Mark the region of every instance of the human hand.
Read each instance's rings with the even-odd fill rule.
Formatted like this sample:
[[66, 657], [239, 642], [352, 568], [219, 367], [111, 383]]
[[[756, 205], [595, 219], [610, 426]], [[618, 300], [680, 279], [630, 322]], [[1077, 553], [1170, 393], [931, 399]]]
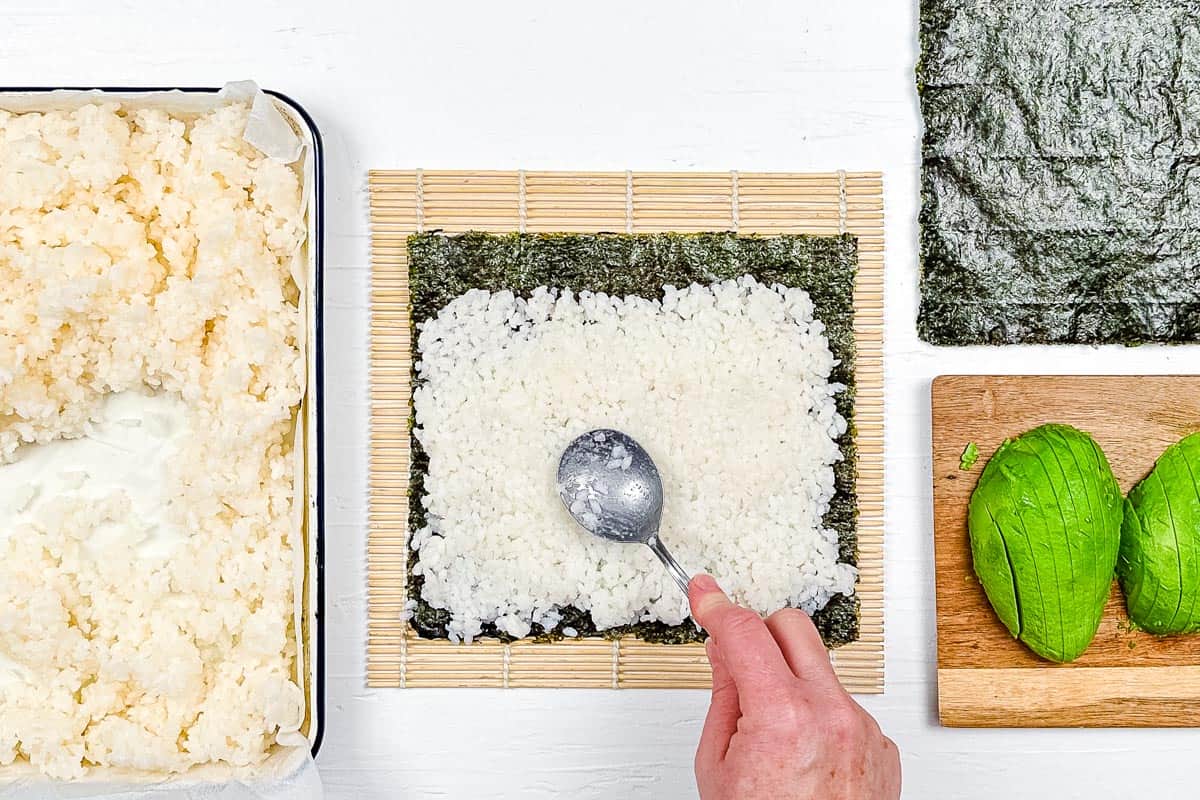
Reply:
[[709, 575], [697, 575], [690, 584], [689, 597], [694, 617], [708, 632], [707, 652], [713, 669], [712, 698], [694, 764], [702, 800], [893, 800], [900, 797], [900, 763], [898, 750], [874, 721], [841, 687], [817, 630], [805, 612], [785, 608], [764, 620], [752, 611], [733, 604]]

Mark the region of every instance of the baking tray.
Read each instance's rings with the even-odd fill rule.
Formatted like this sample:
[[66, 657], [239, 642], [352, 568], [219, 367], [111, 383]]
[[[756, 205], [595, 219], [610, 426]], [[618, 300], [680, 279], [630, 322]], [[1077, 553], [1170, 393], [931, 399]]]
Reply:
[[[300, 648], [303, 655], [307, 718], [301, 729], [310, 740], [312, 756], [318, 755], [324, 736], [325, 683], [324, 568], [324, 435], [323, 270], [324, 184], [323, 143], [318, 127], [306, 109], [286, 94], [264, 89], [304, 143], [306, 151], [302, 166], [306, 193], [308, 283], [307, 306], [307, 384], [300, 412], [305, 454], [304, 487], [305, 568], [302, 625]], [[0, 87], [0, 107], [19, 99], [23, 107], [33, 97], [70, 92], [88, 92], [104, 99], [143, 99], [161, 95], [166, 99], [202, 95], [218, 95], [223, 89], [216, 87], [115, 87], [55, 86], [51, 87]], [[76, 102], [63, 96], [61, 102]]]

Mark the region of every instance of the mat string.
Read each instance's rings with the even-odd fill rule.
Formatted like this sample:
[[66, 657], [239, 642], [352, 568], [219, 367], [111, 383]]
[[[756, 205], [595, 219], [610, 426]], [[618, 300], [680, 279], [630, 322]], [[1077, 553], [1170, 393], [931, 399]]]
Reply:
[[620, 682], [619, 676], [620, 670], [620, 643], [619, 639], [612, 639], [612, 673], [611, 677], [613, 689], [618, 689]]
[[399, 687], [403, 689], [407, 687], [408, 657], [408, 637], [406, 633], [400, 639], [399, 682]]
[[417, 169], [415, 173], [415, 182], [416, 180], [415, 195], [416, 229], [418, 233], [424, 233], [424, 185], [423, 180], [424, 174], [422, 169]]
[[626, 195], [625, 199], [626, 207], [626, 233], [633, 233], [634, 225], [633, 221], [634, 201], [634, 188], [633, 173], [630, 169], [625, 172], [626, 180]]
[[739, 176], [737, 170], [732, 170], [730, 174], [731, 176], [731, 211], [732, 229], [734, 233], [738, 232], [740, 222], [739, 218], [740, 210], [739, 183]]
[[839, 205], [839, 234], [844, 235], [847, 231], [847, 221], [848, 211], [846, 187], [846, 174], [845, 170], [838, 170]]

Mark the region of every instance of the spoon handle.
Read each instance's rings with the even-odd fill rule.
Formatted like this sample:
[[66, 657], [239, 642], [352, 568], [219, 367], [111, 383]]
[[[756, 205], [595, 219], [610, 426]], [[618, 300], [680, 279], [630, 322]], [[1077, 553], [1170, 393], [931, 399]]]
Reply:
[[666, 567], [668, 572], [686, 596], [691, 578], [672, 556], [659, 537], [655, 535], [648, 540], [647, 544], [658, 557]]

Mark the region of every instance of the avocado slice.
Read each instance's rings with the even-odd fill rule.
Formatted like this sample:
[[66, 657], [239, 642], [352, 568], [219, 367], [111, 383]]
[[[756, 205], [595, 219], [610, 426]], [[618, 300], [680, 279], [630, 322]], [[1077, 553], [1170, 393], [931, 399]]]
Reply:
[[994, 610], [1011, 634], [1044, 659], [1069, 663], [1083, 653], [1096, 633], [1111, 586], [1121, 540], [1122, 500], [1120, 489], [1103, 452], [1090, 435], [1067, 425], [1047, 424], [1005, 442], [988, 461], [970, 500], [968, 523], [974, 569]]
[[1131, 490], [1127, 499], [1117, 571], [1126, 599], [1126, 605], [1131, 621], [1140, 628], [1157, 635], [1185, 634], [1200, 631], [1200, 484], [1200, 433], [1194, 433], [1168, 448], [1159, 458], [1150, 474]]

